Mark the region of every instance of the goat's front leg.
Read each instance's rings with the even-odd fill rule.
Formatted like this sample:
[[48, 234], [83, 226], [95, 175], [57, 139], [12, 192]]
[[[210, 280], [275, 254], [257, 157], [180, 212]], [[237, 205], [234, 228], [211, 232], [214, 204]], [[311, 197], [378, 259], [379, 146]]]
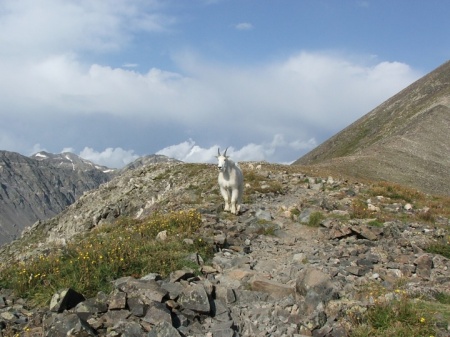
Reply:
[[230, 194], [228, 190], [228, 189], [221, 187], [220, 190], [225, 203], [224, 206], [224, 211], [230, 211], [230, 206], [229, 202], [230, 198]]
[[238, 189], [234, 189], [232, 190], [231, 201], [231, 213], [236, 215], [238, 214], [240, 209], [240, 205], [237, 205], [238, 197], [239, 196], [238, 191], [239, 193]]

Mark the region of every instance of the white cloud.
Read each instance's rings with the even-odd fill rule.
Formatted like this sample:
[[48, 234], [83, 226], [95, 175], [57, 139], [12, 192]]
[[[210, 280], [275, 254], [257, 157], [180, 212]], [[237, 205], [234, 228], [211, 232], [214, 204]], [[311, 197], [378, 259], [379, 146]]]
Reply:
[[241, 22], [243, 23], [239, 23], [235, 25], [235, 28], [238, 30], [250, 30], [254, 28], [252, 24], [247, 22]]
[[56, 0], [42, 0], [38, 2], [31, 0], [2, 0], [0, 4], [0, 40], [2, 44], [1, 54], [8, 54], [14, 57], [28, 57], [34, 55], [43, 55], [43, 53], [59, 54], [68, 51], [83, 50], [101, 52], [121, 49], [132, 37], [132, 33], [138, 31], [165, 31], [173, 24], [174, 19], [151, 11], [159, 7], [158, 1], [121, 0], [109, 1], [69, 0], [62, 1]]
[[[421, 76], [404, 63], [380, 61], [370, 55], [364, 57], [317, 51], [304, 51], [270, 62], [257, 62], [253, 65], [229, 65], [203, 59], [200, 52], [185, 50], [170, 55], [178, 70], [172, 71], [155, 67], [139, 72], [143, 66], [122, 61], [135, 61], [127, 55], [122, 59], [117, 56], [142, 32], [169, 32], [177, 19], [159, 13], [166, 2], [134, 0], [98, 1], [82, 0], [43, 0], [38, 2], [31, 0], [0, 0], [0, 87], [2, 91], [0, 98], [0, 117], [5, 126], [7, 119], [23, 128], [20, 133], [11, 127], [1, 129], [0, 145], [4, 148], [27, 152], [39, 140], [48, 149], [52, 144], [42, 142], [43, 135], [53, 134], [56, 125], [61, 138], [48, 136], [58, 149], [63, 144], [68, 144], [75, 149], [75, 145], [63, 139], [65, 127], [80, 131], [90, 126], [92, 132], [77, 145], [86, 159], [111, 167], [120, 167], [137, 157], [134, 151], [155, 151], [165, 146], [161, 152], [182, 160], [204, 162], [216, 154], [217, 147], [208, 144], [233, 144], [229, 151], [240, 160], [288, 161], [294, 159], [351, 123]], [[148, 126], [148, 133], [152, 135], [153, 149], [138, 141], [129, 150], [110, 148], [100, 152], [95, 151], [95, 138], [110, 132], [130, 133], [128, 138], [135, 136], [127, 129], [108, 129], [117, 121]], [[118, 67], [91, 61], [109, 53], [115, 57]], [[252, 24], [243, 22], [237, 25], [237, 29], [252, 29]], [[34, 124], [24, 128], [29, 121], [32, 115]], [[96, 125], [85, 126], [86, 120], [91, 121]], [[79, 119], [86, 116], [100, 116], [96, 118]]]
[[217, 156], [217, 150], [218, 146], [215, 145], [211, 147], [206, 149], [196, 145], [195, 141], [191, 139], [178, 144], [169, 146], [156, 152], [156, 154], [164, 155], [168, 157], [173, 158], [187, 162], [195, 162], [199, 163], [204, 162], [212, 162], [216, 154]]
[[30, 155], [36, 154], [36, 153], [44, 151], [47, 152], [49, 152], [44, 148], [40, 145], [42, 144], [36, 143], [38, 144], [34, 144], [31, 151]]
[[271, 161], [275, 152], [281, 150], [286, 150], [290, 151], [299, 149], [310, 150], [317, 145], [314, 139], [306, 141], [297, 140], [287, 143], [282, 135], [277, 134], [273, 138], [271, 142], [267, 143], [256, 144], [252, 143], [244, 145], [240, 149], [236, 149], [232, 146], [226, 147], [221, 147], [218, 145], [214, 145], [208, 148], [199, 147], [194, 140], [190, 139], [179, 144], [170, 146], [158, 151], [157, 153], [186, 162], [205, 163], [215, 162], [215, 157], [220, 149], [221, 154], [227, 149], [227, 155], [236, 161]]
[[67, 152], [71, 153], [75, 153], [76, 151], [74, 148], [70, 147], [66, 147], [62, 149], [61, 153], [65, 153]]
[[117, 148], [108, 148], [101, 152], [95, 151], [93, 148], [85, 147], [79, 154], [79, 156], [94, 163], [112, 168], [120, 168], [131, 162], [135, 160], [140, 157], [132, 150], [125, 150], [119, 147]]
[[[237, 145], [270, 143], [275, 134], [283, 135], [294, 152], [307, 148], [312, 137], [322, 141], [351, 123], [418, 78], [418, 74], [405, 64], [396, 62], [383, 62], [367, 65], [330, 54], [313, 52], [302, 52], [284, 60], [251, 68], [212, 64], [197, 58], [186, 58], [179, 62], [183, 72], [176, 73], [154, 68], [143, 74], [130, 69], [114, 68], [95, 64], [88, 66], [79, 61], [75, 55], [54, 55], [34, 63], [9, 68], [10, 63], [0, 63], [0, 85], [3, 89], [0, 103], [4, 108], [0, 115], [14, 110], [18, 116], [40, 116], [43, 121], [83, 114], [102, 114], [150, 125], [156, 122], [183, 130], [190, 130], [190, 136], [200, 143], [226, 141]], [[277, 156], [266, 153], [261, 157], [255, 156], [256, 159], [276, 160]], [[193, 150], [188, 160], [200, 160], [202, 156]], [[165, 133], [169, 130], [159, 129], [154, 132]], [[273, 147], [279, 152], [281, 147]], [[107, 118], [102, 124], [108, 123]]]

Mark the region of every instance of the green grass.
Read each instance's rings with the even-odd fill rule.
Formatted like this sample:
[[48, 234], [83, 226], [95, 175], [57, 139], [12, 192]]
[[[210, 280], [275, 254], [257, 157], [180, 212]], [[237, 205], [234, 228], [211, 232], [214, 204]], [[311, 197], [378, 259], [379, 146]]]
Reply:
[[450, 244], [447, 242], [440, 242], [429, 245], [426, 249], [426, 252], [430, 253], [437, 254], [441, 255], [447, 258], [450, 258]]
[[368, 221], [368, 225], [374, 227], [381, 227], [379, 228], [383, 227], [384, 223], [381, 221], [377, 220], [373, 220], [369, 222]]
[[258, 226], [262, 226], [255, 232], [260, 235], [270, 236], [274, 236], [277, 229], [277, 226], [271, 222], [267, 220], [261, 219], [260, 218], [257, 222]]
[[436, 307], [430, 308], [433, 303], [410, 298], [404, 291], [396, 290], [396, 294], [393, 300], [375, 300], [375, 302], [362, 316], [355, 319], [355, 323], [349, 335], [351, 337], [383, 337], [387, 336], [410, 337], [427, 337], [436, 335], [436, 330], [435, 326], [436, 320], [433, 314], [435, 312]]
[[444, 293], [440, 292], [435, 295], [436, 300], [439, 302], [439, 303], [447, 305], [450, 305], [450, 294], [448, 293]]
[[[166, 276], [173, 271], [193, 264], [185, 259], [190, 253], [197, 252], [206, 260], [212, 256], [212, 250], [197, 233], [201, 224], [201, 215], [195, 211], [183, 211], [166, 214], [156, 214], [144, 221], [138, 221], [126, 218], [120, 218], [115, 224], [96, 229], [70, 243], [62, 250], [53, 252], [47, 255], [39, 255], [28, 261], [9, 265], [0, 270], [0, 288], [13, 289], [17, 296], [29, 299], [36, 305], [44, 305], [48, 303], [54, 292], [60, 289], [70, 287], [81, 293], [86, 297], [91, 297], [96, 295], [98, 291], [110, 292], [111, 288], [111, 281], [123, 276], [129, 276], [140, 277], [148, 273], [153, 272]], [[162, 242], [155, 240], [157, 233], [167, 230], [168, 239]], [[187, 238], [192, 239], [195, 244], [188, 244], [183, 241]]]
[[321, 212], [312, 212], [309, 217], [308, 226], [313, 227], [319, 227], [321, 222], [325, 217], [323, 213]]
[[291, 220], [294, 220], [298, 219], [298, 218], [301, 213], [299, 209], [298, 208], [294, 208], [290, 210], [290, 216]]
[[272, 193], [279, 194], [283, 192], [283, 187], [281, 183], [276, 180], [271, 179], [264, 176], [258, 173], [253, 170], [244, 170], [244, 179], [245, 183], [249, 185], [249, 187], [245, 188], [245, 193], [252, 194], [256, 192], [265, 194]]
[[415, 209], [420, 209], [426, 207], [430, 210], [426, 212], [420, 212], [411, 216], [426, 222], [433, 222], [435, 219], [435, 215], [438, 215], [446, 217], [450, 217], [450, 197], [444, 196], [435, 196], [426, 194], [412, 188], [389, 182], [383, 181], [372, 183], [366, 192], [367, 196], [383, 196], [403, 204], [406, 203], [412, 203]]

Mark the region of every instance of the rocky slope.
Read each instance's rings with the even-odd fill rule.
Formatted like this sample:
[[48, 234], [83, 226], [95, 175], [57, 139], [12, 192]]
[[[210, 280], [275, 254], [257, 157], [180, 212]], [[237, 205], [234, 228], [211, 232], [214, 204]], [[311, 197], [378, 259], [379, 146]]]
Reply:
[[118, 174], [128, 170], [132, 170], [137, 168], [151, 164], [162, 163], [172, 162], [176, 162], [180, 163], [181, 161], [162, 155], [152, 154], [154, 155], [149, 155], [140, 157], [131, 163], [127, 165], [122, 169], [118, 170]]
[[449, 61], [409, 86], [298, 160], [293, 164], [306, 165], [315, 165], [325, 168], [331, 168], [339, 172], [354, 176], [380, 180], [387, 180], [414, 187], [428, 193], [435, 194], [450, 195], [450, 159], [448, 155], [450, 151], [450, 100], [450, 61]]
[[[387, 301], [405, 293], [412, 297], [418, 295], [434, 304], [438, 293], [450, 293], [450, 261], [440, 255], [427, 253], [425, 248], [431, 243], [440, 242], [448, 236], [449, 213], [439, 214], [449, 207], [448, 202], [436, 207], [431, 199], [406, 201], [390, 193], [390, 189], [376, 189], [379, 194], [369, 194], [369, 182], [307, 174], [298, 166], [246, 163], [242, 164], [246, 178], [245, 203], [242, 215], [234, 216], [223, 213], [216, 180], [217, 172], [213, 165], [167, 163], [148, 165], [125, 173], [85, 195], [55, 218], [35, 225], [24, 233], [22, 239], [0, 248], [1, 261], [25, 260], [35, 254], [45, 254], [56, 245], [63, 245], [75, 235], [123, 216], [142, 218], [155, 211], [172, 211], [195, 208], [202, 212], [202, 235], [217, 248], [213, 261], [193, 257], [201, 266], [201, 275], [195, 276], [189, 270], [173, 272], [166, 280], [153, 273], [137, 280], [130, 277], [116, 280], [114, 292], [87, 299], [73, 291], [56, 292], [48, 308], [30, 310], [26, 302], [4, 289], [0, 290], [0, 323], [5, 337], [19, 332], [24, 336], [76, 336], [287, 336], [347, 336], [364, 312], [377, 301]], [[437, 314], [434, 336], [450, 335], [448, 316]], [[318, 228], [307, 225], [318, 212], [322, 215]], [[368, 287], [382, 287], [385, 291], [379, 294], [367, 291]]]
[[113, 177], [133, 169], [152, 163], [177, 162], [176, 160], [160, 155], [150, 155], [139, 158], [121, 169], [113, 169], [93, 163], [69, 152], [54, 154], [43, 151], [36, 153], [30, 157], [26, 157], [14, 152], [0, 151], [0, 246], [14, 239], [27, 227], [39, 221], [46, 220], [55, 216], [72, 204], [87, 191], [98, 188], [102, 184], [110, 181]]
[[72, 203], [86, 191], [96, 188], [102, 183], [108, 181], [111, 177], [104, 167], [96, 167], [92, 163], [85, 161], [73, 154], [52, 155], [48, 153], [41, 152], [29, 158], [13, 152], [0, 151], [0, 245], [9, 242], [20, 234], [23, 229], [39, 220], [44, 220], [52, 217], [59, 213]]

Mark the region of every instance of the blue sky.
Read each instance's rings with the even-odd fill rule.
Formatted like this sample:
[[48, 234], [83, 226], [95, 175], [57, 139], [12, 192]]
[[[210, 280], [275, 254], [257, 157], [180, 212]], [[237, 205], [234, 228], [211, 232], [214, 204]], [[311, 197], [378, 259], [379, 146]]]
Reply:
[[287, 163], [294, 161], [398, 92], [449, 59], [450, 5], [449, 1], [385, 0], [283, 0], [277, 1], [239, 0], [0, 0], [0, 149], [30, 155], [41, 150], [57, 153], [69, 151], [108, 167], [121, 167], [140, 156], [159, 153], [190, 162], [211, 162], [219, 147], [229, 147], [228, 153], [237, 161], [254, 160]]

